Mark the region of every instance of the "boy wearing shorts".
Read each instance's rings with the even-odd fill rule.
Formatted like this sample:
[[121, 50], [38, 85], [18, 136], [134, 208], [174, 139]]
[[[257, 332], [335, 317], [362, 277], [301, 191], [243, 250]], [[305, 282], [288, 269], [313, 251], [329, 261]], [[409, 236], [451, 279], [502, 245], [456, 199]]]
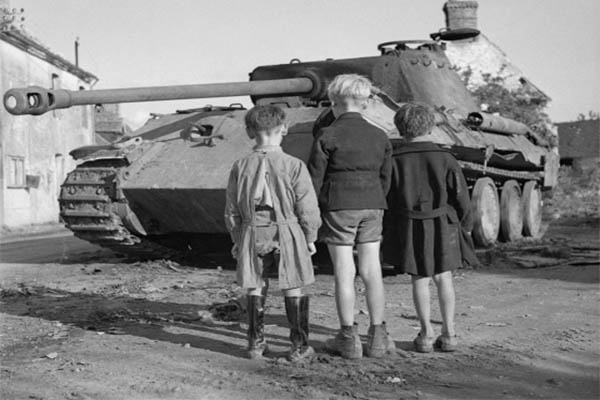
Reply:
[[246, 129], [249, 136], [257, 141], [253, 152], [234, 163], [230, 174], [226, 195], [225, 222], [233, 242], [232, 254], [237, 261], [237, 282], [248, 292], [248, 356], [253, 359], [261, 357], [268, 348], [264, 335], [264, 310], [269, 277], [277, 276], [284, 295], [287, 318], [290, 326], [290, 340], [292, 345], [287, 358], [293, 362], [300, 361], [314, 354], [313, 348], [308, 344], [309, 326], [309, 297], [301, 294], [303, 287], [314, 282], [314, 275], [311, 257], [316, 251], [314, 243], [321, 223], [317, 201], [307, 169], [302, 161], [283, 152], [280, 146], [283, 137], [287, 132], [284, 111], [277, 106], [266, 105], [253, 107], [245, 116]]
[[[470, 199], [466, 182], [458, 162], [452, 154], [430, 141], [430, 134], [434, 125], [434, 112], [428, 105], [419, 103], [407, 103], [401, 107], [394, 117], [394, 123], [406, 142], [393, 151], [392, 185], [388, 197], [389, 208], [386, 217], [382, 249], [384, 260], [395, 266], [399, 272], [410, 274], [412, 279], [413, 299], [421, 327], [420, 334], [413, 340], [417, 352], [431, 352], [435, 346], [443, 351], [455, 351], [457, 344], [454, 323], [455, 295], [451, 270], [459, 268], [465, 255], [461, 250], [461, 229], [470, 230]], [[440, 335], [434, 341], [434, 333], [430, 320], [430, 296], [429, 287], [432, 279], [436, 283], [443, 323]]]
[[360, 358], [363, 354], [362, 346], [354, 319], [355, 290], [354, 283], [356, 272], [353, 249], [356, 244], [358, 255], [358, 269], [366, 288], [366, 299], [371, 321], [365, 352], [366, 356], [381, 357], [395, 347], [387, 332], [384, 319], [385, 296], [379, 254], [383, 212], [387, 208], [386, 197], [390, 181], [391, 155], [391, 145], [385, 133], [365, 120], [361, 114], [366, 108], [373, 89], [371, 82], [363, 76], [352, 74], [338, 75], [328, 87], [328, 94], [336, 120], [328, 127], [323, 128], [314, 141], [308, 165], [318, 198], [323, 220], [323, 231], [321, 239], [327, 244], [334, 268], [336, 306], [341, 327], [334, 339], [327, 341], [326, 345], [330, 350], [350, 359]]

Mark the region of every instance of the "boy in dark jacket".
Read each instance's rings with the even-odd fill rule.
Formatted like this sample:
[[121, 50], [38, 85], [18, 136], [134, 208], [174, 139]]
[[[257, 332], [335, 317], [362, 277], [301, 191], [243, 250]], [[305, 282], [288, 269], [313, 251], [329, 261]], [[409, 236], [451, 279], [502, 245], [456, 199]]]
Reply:
[[385, 133], [365, 120], [360, 113], [366, 109], [373, 87], [368, 79], [357, 74], [338, 75], [328, 87], [328, 94], [336, 120], [331, 125], [319, 132], [314, 142], [308, 165], [318, 198], [322, 214], [324, 231], [321, 240], [326, 243], [334, 265], [336, 302], [341, 328], [335, 339], [327, 341], [327, 348], [347, 358], [361, 358], [363, 353], [361, 341], [354, 323], [354, 306], [355, 298], [354, 281], [356, 270], [353, 255], [353, 248], [356, 243], [358, 254], [358, 269], [365, 284], [367, 303], [371, 320], [365, 352], [367, 356], [380, 357], [395, 347], [386, 330], [384, 319], [385, 298], [379, 256], [383, 211], [387, 206], [385, 197], [389, 187], [390, 177], [391, 145]]
[[[470, 231], [470, 199], [465, 179], [458, 163], [452, 154], [430, 141], [429, 137], [434, 125], [434, 112], [428, 105], [417, 103], [406, 103], [395, 115], [394, 122], [406, 143], [394, 149], [392, 165], [392, 183], [388, 198], [389, 208], [385, 218], [384, 239], [382, 246], [384, 261], [396, 266], [400, 273], [407, 273], [412, 276], [413, 298], [422, 329], [414, 341], [417, 352], [432, 352], [434, 345], [444, 351], [455, 351], [457, 344], [454, 323], [455, 294], [453, 286], [452, 271], [461, 265], [460, 232], [461, 226]], [[434, 333], [430, 320], [430, 296], [429, 287], [432, 277], [437, 287], [443, 324], [440, 336], [434, 342]]]

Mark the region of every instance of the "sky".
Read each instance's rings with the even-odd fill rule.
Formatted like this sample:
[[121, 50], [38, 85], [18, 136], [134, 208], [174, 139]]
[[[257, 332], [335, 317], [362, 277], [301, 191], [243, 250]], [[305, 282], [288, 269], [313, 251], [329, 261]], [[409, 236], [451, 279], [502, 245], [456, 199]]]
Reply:
[[[51, 0], [10, 0], [10, 7], [25, 9], [24, 27], [53, 51], [74, 62], [74, 40], [79, 37], [79, 66], [99, 77], [95, 89], [247, 81], [249, 73], [257, 66], [286, 63], [295, 58], [306, 61], [372, 56], [378, 55], [377, 44], [392, 40], [429, 39], [429, 34], [445, 26], [442, 0], [220, 0]], [[600, 110], [600, 0], [478, 0], [478, 27], [487, 37], [501, 48], [530, 81], [552, 98], [548, 112], [553, 122], [574, 121], [579, 114]], [[141, 124], [151, 112], [166, 113], [179, 109], [199, 107], [206, 104], [223, 105], [241, 101], [246, 107], [251, 104], [248, 98], [230, 98], [123, 104], [120, 111], [134, 128]]]

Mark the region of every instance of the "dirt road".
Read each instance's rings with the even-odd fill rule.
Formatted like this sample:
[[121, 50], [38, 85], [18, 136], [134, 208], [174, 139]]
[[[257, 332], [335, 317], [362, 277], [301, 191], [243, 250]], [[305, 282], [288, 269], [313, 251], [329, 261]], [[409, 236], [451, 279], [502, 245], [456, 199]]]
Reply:
[[[543, 242], [524, 242], [518, 248], [503, 246], [482, 256], [487, 262], [482, 268], [460, 270], [454, 275], [457, 294], [457, 326], [462, 348], [456, 353], [419, 354], [412, 351], [411, 341], [419, 330], [412, 303], [409, 278], [402, 276], [385, 276], [387, 323], [400, 350], [386, 359], [345, 360], [325, 353], [322, 342], [333, 335], [337, 327], [333, 294], [333, 276], [322, 271], [311, 289], [311, 342], [318, 354], [312, 361], [294, 366], [284, 360], [288, 331], [281, 293], [273, 291], [267, 302], [266, 332], [274, 351], [263, 362], [244, 359], [246, 316], [231, 314], [231, 322], [212, 317], [209, 306], [239, 297], [232, 269], [214, 268], [217, 263], [226, 267], [223, 255], [197, 264], [195, 268], [167, 262], [127, 262], [105, 251], [82, 252], [59, 263], [30, 264], [0, 263], [0, 399], [364, 399], [489, 399], [595, 399], [599, 397], [600, 341], [598, 250], [600, 246], [597, 226], [553, 227]], [[362, 284], [357, 279], [358, 299], [356, 315], [362, 335], [366, 334], [368, 319]], [[433, 292], [433, 317], [439, 330], [437, 300]]]
[[73, 259], [75, 263], [79, 259], [89, 253], [97, 253], [101, 248], [77, 238], [73, 236], [71, 232], [63, 230], [61, 231], [41, 234], [33, 237], [21, 237], [17, 236], [6, 239], [0, 240], [0, 263], [69, 263]]

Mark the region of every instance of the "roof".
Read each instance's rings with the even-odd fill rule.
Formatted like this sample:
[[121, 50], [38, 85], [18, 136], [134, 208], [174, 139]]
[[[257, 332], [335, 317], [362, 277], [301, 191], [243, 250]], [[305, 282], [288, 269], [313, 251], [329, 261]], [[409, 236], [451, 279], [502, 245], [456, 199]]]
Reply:
[[10, 30], [0, 31], [0, 40], [8, 43], [34, 56], [47, 62], [64, 71], [69, 72], [88, 84], [92, 84], [98, 81], [97, 77], [91, 73], [68, 61], [45, 46], [37, 39], [23, 29], [12, 29]]
[[550, 97], [530, 81], [516, 65], [515, 66], [504, 51], [482, 33], [477, 36], [469, 39], [445, 42], [446, 46], [446, 53], [451, 62], [457, 67], [459, 73], [469, 70], [471, 74], [469, 81], [469, 86], [477, 87], [485, 83], [484, 75], [488, 74], [494, 77], [501, 77], [504, 81], [504, 85], [507, 89], [512, 90], [521, 87], [525, 90], [528, 95], [538, 99], [550, 100]]
[[96, 133], [94, 137], [95, 137], [95, 144], [98, 145], [107, 145], [112, 143], [112, 139], [111, 141], [110, 139], [105, 137], [105, 135], [97, 133]]

